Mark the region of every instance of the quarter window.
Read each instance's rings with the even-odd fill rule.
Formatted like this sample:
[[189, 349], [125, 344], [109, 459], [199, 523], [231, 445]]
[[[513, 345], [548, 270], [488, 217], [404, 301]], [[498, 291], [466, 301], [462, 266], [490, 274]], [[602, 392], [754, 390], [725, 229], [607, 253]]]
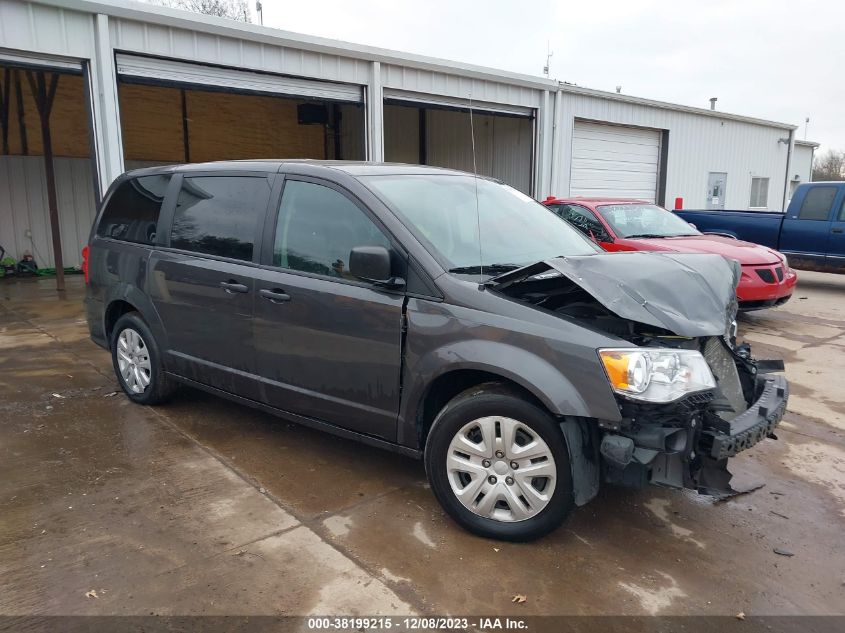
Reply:
[[285, 185], [276, 230], [273, 263], [279, 267], [340, 278], [354, 279], [348, 272], [350, 251], [357, 246], [383, 246], [390, 249], [389, 241], [373, 222], [348, 198], [336, 190], [314, 183], [290, 180]]
[[104, 210], [97, 229], [97, 236], [143, 244], [154, 245], [157, 225], [162, 204], [170, 179], [170, 175], [154, 175], [129, 179], [120, 184], [112, 194]]
[[799, 218], [803, 220], [827, 221], [832, 204], [837, 192], [837, 187], [811, 187], [807, 192], [800, 209], [799, 214]]
[[247, 261], [252, 261], [257, 224], [264, 216], [270, 193], [270, 187], [267, 179], [263, 177], [214, 176], [210, 177], [184, 177], [178, 197], [171, 232], [170, 247]]
[[751, 185], [750, 208], [758, 208], [763, 209], [768, 207], [769, 178], [753, 177], [751, 180]]

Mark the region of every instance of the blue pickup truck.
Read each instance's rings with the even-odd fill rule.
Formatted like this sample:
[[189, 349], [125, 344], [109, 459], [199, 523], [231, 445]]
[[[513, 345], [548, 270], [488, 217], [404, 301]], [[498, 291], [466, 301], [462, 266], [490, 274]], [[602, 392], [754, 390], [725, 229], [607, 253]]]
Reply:
[[813, 182], [798, 186], [785, 213], [777, 212], [731, 211], [674, 211], [681, 217], [705, 233], [716, 233], [771, 247], [787, 255], [791, 267], [798, 269], [845, 273], [845, 182]]

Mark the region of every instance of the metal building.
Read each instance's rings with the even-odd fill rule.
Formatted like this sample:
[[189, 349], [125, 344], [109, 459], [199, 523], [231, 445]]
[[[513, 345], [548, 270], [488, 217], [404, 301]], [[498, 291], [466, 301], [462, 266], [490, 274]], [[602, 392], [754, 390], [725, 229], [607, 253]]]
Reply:
[[15, 258], [30, 250], [42, 266], [53, 265], [54, 253], [44, 166], [41, 109], [48, 106], [58, 210], [57, 225], [65, 265], [78, 265], [98, 198], [123, 169], [152, 164], [255, 157], [294, 157], [387, 160], [454, 167], [494, 176], [540, 199], [548, 195], [612, 195], [642, 198], [670, 206], [680, 197], [687, 208], [782, 209], [794, 178], [807, 179], [806, 156], [798, 161], [793, 125], [598, 91], [531, 76], [292, 33], [133, 2], [81, 0], [0, 0], [0, 120], [4, 137], [0, 154], [0, 242]]

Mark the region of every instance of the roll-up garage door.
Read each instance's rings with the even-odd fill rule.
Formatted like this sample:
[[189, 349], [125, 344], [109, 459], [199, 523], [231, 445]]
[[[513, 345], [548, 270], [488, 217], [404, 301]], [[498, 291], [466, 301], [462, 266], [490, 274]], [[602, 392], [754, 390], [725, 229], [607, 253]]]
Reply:
[[139, 81], [150, 81], [183, 85], [194, 85], [198, 87], [223, 89], [238, 92], [251, 92], [357, 103], [363, 102], [363, 86], [260, 73], [156, 58], [124, 54], [117, 54], [117, 72], [122, 78]]
[[661, 131], [581, 121], [575, 121], [572, 144], [570, 196], [592, 196], [634, 198], [655, 202], [657, 197], [661, 139]]

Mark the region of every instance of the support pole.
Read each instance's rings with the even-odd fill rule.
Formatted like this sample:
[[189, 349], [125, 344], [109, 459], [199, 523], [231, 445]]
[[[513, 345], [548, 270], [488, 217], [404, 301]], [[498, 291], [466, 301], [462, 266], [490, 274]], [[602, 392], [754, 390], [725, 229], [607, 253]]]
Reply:
[[368, 140], [368, 160], [380, 162], [384, 160], [383, 111], [383, 88], [380, 62], [374, 60], [371, 64], [371, 72], [367, 92]]
[[3, 75], [3, 83], [0, 87], [0, 130], [2, 133], [2, 153], [6, 155], [10, 154], [9, 137], [9, 126], [10, 108], [12, 95], [11, 81], [12, 69], [0, 69]]
[[14, 69], [14, 78], [16, 98], [16, 106], [18, 121], [21, 152], [22, 155], [28, 155], [28, 143], [25, 119], [23, 95], [20, 77], [20, 70]]

